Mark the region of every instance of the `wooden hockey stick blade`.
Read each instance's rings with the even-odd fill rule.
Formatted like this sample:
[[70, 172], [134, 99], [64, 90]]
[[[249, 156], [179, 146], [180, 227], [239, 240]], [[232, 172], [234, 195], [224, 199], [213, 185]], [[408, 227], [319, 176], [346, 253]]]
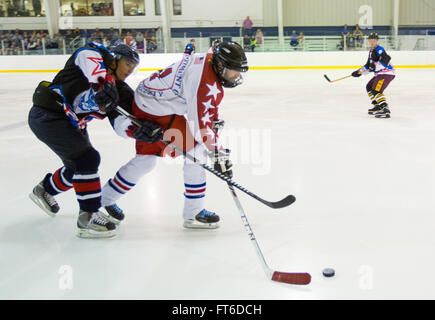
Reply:
[[271, 280], [279, 282], [297, 285], [308, 285], [311, 281], [311, 275], [308, 273], [289, 273], [274, 271]]
[[324, 75], [325, 79], [329, 82], [331, 82], [331, 81], [325, 73]]
[[264, 204], [272, 208], [277, 209], [286, 207], [290, 205], [296, 201], [296, 199], [294, 195], [288, 195], [288, 196], [281, 200], [276, 202], [272, 202], [266, 201], [262, 199], [257, 199], [259, 200]]

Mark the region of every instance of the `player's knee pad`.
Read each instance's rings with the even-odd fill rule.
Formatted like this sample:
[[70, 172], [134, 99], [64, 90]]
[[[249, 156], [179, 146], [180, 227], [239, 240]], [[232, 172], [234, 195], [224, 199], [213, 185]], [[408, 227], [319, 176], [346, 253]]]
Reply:
[[75, 171], [78, 172], [97, 172], [101, 159], [98, 151], [93, 148], [90, 148], [83, 154], [79, 157], [75, 159]]
[[130, 176], [142, 176], [153, 170], [157, 163], [157, 157], [152, 155], [137, 155], [125, 166], [124, 170], [128, 172]]

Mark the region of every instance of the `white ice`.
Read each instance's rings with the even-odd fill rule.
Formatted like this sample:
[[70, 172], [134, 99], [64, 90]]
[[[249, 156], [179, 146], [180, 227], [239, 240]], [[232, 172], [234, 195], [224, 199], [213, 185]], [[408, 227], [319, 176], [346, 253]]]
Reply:
[[[233, 151], [235, 181], [268, 200], [278, 200], [293, 193], [298, 201], [285, 209], [273, 210], [238, 191], [239, 197], [268, 264], [272, 269], [287, 272], [311, 272], [312, 284], [303, 287], [278, 283], [267, 279], [239, 216], [237, 209], [225, 183], [211, 175], [207, 175], [207, 209], [217, 212], [222, 218], [221, 228], [216, 230], [187, 230], [182, 228], [183, 185], [181, 162], [160, 160], [157, 167], [118, 203], [128, 215], [116, 238], [104, 240], [81, 239], [75, 236], [78, 205], [72, 190], [57, 197], [61, 209], [56, 218], [49, 217], [29, 200], [28, 195], [45, 174], [61, 166], [60, 160], [32, 134], [26, 122], [34, 88], [41, 79], [51, 80], [55, 74], [0, 74], [1, 217], [0, 222], [0, 299], [376, 299], [435, 299], [435, 69], [398, 69], [396, 78], [385, 92], [392, 111], [392, 119], [376, 119], [366, 114], [370, 104], [365, 89], [369, 77], [351, 78], [332, 84], [326, 83], [323, 73], [338, 79], [352, 70], [317, 70], [249, 71], [242, 86], [226, 90], [220, 116], [226, 120], [225, 136]], [[93, 120], [88, 127], [91, 140], [102, 157], [100, 172], [103, 184], [134, 155], [134, 142], [117, 137], [107, 121]], [[147, 73], [139, 72], [128, 80], [133, 89]], [[336, 277], [324, 278], [320, 272], [327, 266], [336, 269]], [[239, 134], [249, 140], [242, 144], [227, 136]]]

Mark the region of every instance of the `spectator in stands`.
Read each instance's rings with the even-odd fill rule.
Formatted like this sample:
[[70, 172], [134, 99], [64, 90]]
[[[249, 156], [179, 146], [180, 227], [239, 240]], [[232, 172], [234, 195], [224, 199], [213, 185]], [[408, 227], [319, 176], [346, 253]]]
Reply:
[[257, 45], [261, 45], [263, 41], [264, 36], [262, 31], [261, 29], [257, 29], [255, 37], [257, 42]]
[[245, 20], [243, 22], [243, 27], [242, 25], [243, 33], [241, 34], [250, 36], [251, 34], [251, 30], [253, 26], [253, 22], [251, 20], [249, 16], [247, 16]]
[[127, 34], [125, 38], [124, 39], [124, 43], [129, 46], [132, 50], [136, 51], [137, 47], [137, 44], [135, 39], [132, 35], [131, 32], [127, 32]]
[[151, 39], [147, 42], [146, 47], [146, 49], [147, 53], [151, 53], [155, 51], [157, 48], [157, 44], [156, 39], [155, 37], [151, 37]]
[[31, 36], [29, 42], [27, 49], [30, 50], [36, 50], [40, 49], [41, 45], [41, 41], [37, 36], [36, 31], [34, 31]]
[[33, 8], [35, 17], [37, 16], [41, 16], [41, 1], [39, 0], [32, 0]]
[[102, 43], [104, 36], [104, 34], [98, 29], [100, 28], [96, 28], [94, 32], [95, 33], [92, 33], [93, 42], [94, 41], [98, 43]]
[[356, 24], [355, 27], [355, 29], [353, 33], [353, 37], [355, 41], [356, 47], [361, 48], [362, 48], [363, 43], [364, 39], [364, 35], [360, 28], [358, 24]]
[[135, 38], [137, 46], [138, 51], [143, 53], [144, 51], [144, 36], [142, 32], [138, 31]]
[[114, 31], [114, 32], [111, 37], [111, 46], [115, 46], [119, 44], [120, 44], [119, 32], [118, 31]]
[[290, 35], [290, 46], [294, 48], [296, 48], [299, 44], [299, 36], [296, 32], [296, 29], [295, 31], [294, 29]]
[[250, 40], [250, 49], [253, 53], [254, 52], [257, 45], [257, 41], [255, 36], [252, 36]]
[[73, 38], [80, 37], [81, 37], [81, 32], [79, 28], [77, 27], [76, 27], [73, 32]]
[[344, 50], [344, 44], [346, 40], [346, 45], [348, 45], [348, 36], [350, 32], [350, 30], [348, 28], [347, 24], [345, 24], [341, 32], [341, 36], [342, 38], [340, 44], [340, 50]]
[[29, 36], [27, 32], [23, 32], [22, 39], [24, 48], [27, 48], [29, 41]]
[[67, 46], [69, 46], [69, 45], [73, 39], [73, 37], [74, 39], [73, 34], [71, 29], [67, 29], [65, 36], [65, 41]]
[[83, 29], [82, 33], [81, 35], [83, 39], [84, 37], [85, 43], [88, 42], [88, 39], [90, 35], [88, 31], [86, 30], [88, 29]]
[[304, 36], [303, 32], [300, 32], [299, 35], [299, 46], [300, 50], [303, 50], [304, 44]]
[[249, 51], [250, 49], [250, 39], [248, 35], [246, 33], [243, 38], [243, 45], [244, 51]]

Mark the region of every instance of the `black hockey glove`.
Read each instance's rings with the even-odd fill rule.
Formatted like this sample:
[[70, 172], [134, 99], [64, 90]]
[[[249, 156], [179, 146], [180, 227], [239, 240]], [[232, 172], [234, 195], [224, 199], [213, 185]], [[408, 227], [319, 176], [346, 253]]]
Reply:
[[357, 70], [351, 73], [353, 74], [350, 74], [354, 77], [360, 77], [362, 74], [359, 68], [358, 70]]
[[230, 150], [228, 149], [224, 149], [220, 150], [216, 150], [213, 155], [213, 159], [214, 167], [215, 170], [231, 179], [233, 176], [232, 167], [232, 163], [229, 159], [230, 154]]
[[109, 75], [108, 74], [104, 80], [101, 76], [98, 80], [100, 84], [100, 88], [97, 92], [95, 96], [95, 101], [98, 105], [101, 110], [109, 113], [114, 110], [119, 103], [119, 96], [118, 91], [116, 87], [115, 81], [112, 76]]
[[372, 72], [376, 70], [376, 66], [374, 62], [373, 62], [368, 65], [368, 69], [371, 73]]
[[147, 143], [154, 143], [162, 139], [163, 135], [163, 130], [156, 124], [152, 122], [138, 119], [142, 123], [139, 127], [135, 124], [132, 124], [129, 128], [132, 137], [137, 140]]

